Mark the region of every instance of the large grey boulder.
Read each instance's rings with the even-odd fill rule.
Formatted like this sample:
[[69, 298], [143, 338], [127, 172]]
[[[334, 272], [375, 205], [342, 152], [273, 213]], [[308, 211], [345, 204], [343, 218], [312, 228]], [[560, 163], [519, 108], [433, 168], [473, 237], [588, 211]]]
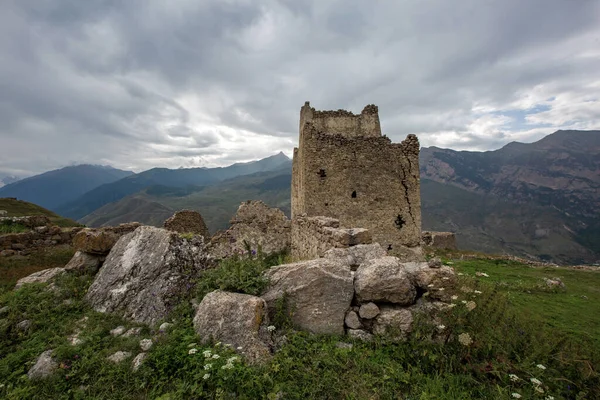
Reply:
[[239, 351], [249, 362], [253, 363], [263, 361], [269, 358], [271, 353], [268, 344], [270, 340], [270, 335], [267, 330], [269, 322], [266, 302], [261, 298], [245, 294], [233, 293], [217, 290], [206, 295], [198, 307], [193, 322], [195, 331], [202, 339], [204, 343], [214, 340], [229, 344]]
[[46, 283], [61, 275], [65, 272], [65, 268], [52, 268], [36, 272], [26, 277], [22, 278], [18, 280], [15, 286], [15, 290], [19, 289], [24, 285], [30, 283]]
[[50, 376], [55, 372], [58, 367], [58, 364], [52, 357], [53, 350], [47, 350], [42, 353], [38, 358], [34, 366], [29, 370], [27, 374], [30, 380], [46, 378]]
[[289, 303], [292, 321], [298, 328], [320, 334], [343, 334], [345, 313], [350, 306], [354, 294], [353, 281], [350, 269], [343, 263], [334, 260], [320, 259], [319, 259], [278, 266], [266, 271], [265, 275], [270, 281], [270, 285], [265, 293], [261, 297], [267, 302], [270, 312], [274, 311], [278, 300], [283, 298], [285, 294]]
[[345, 248], [333, 248], [325, 252], [324, 258], [335, 260], [342, 260], [350, 266], [352, 270], [356, 270], [360, 265], [368, 261], [382, 257], [387, 255], [386, 251], [383, 249], [379, 243], [375, 243], [371, 244], [362, 244]]
[[354, 286], [357, 298], [360, 302], [381, 302], [408, 305], [414, 303], [416, 296], [416, 290], [399, 259], [395, 257], [386, 256], [363, 263], [358, 269], [355, 274]]
[[153, 325], [166, 318], [173, 306], [179, 303], [181, 299], [193, 290], [193, 281], [201, 271], [213, 265], [207, 253], [201, 236], [196, 236], [191, 239], [181, 238], [179, 234], [148, 226], [143, 226], [130, 233], [122, 236], [112, 249], [84, 298], [96, 311], [103, 312], [117, 313], [128, 319], [138, 322]]

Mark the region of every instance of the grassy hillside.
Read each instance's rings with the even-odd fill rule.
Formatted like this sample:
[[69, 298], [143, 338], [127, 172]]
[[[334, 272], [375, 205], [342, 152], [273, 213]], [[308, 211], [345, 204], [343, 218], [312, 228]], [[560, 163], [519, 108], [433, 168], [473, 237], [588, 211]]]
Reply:
[[[67, 276], [60, 279], [54, 292], [45, 290], [43, 284], [0, 295], [0, 307], [9, 307], [0, 321], [0, 397], [8, 399], [65, 398], [105, 399], [122, 398], [149, 399], [219, 398], [259, 399], [512, 399], [515, 393], [526, 399], [600, 399], [600, 324], [600, 272], [557, 268], [534, 268], [505, 260], [471, 259], [463, 260], [457, 255], [444, 258], [460, 272], [461, 288], [453, 307], [440, 316], [444, 334], [440, 343], [423, 339], [442, 328], [417, 323], [411, 340], [400, 342], [379, 338], [367, 344], [342, 336], [320, 336], [290, 331], [288, 319], [280, 318], [275, 321], [276, 335], [286, 334], [282, 346], [272, 359], [263, 365], [247, 365], [231, 350], [218, 343], [203, 346], [192, 325], [193, 307], [183, 303], [173, 314], [174, 327], [164, 334], [143, 326], [139, 337], [113, 337], [108, 331], [122, 324], [127, 329], [138, 326], [114, 316], [94, 312], [81, 300], [91, 280], [86, 277]], [[224, 264], [199, 279], [198, 300], [206, 291], [222, 287], [233, 290], [255, 291], [263, 284], [254, 275], [270, 265], [260, 260], [241, 260]], [[30, 382], [24, 375], [40, 353], [53, 348], [60, 367], [51, 379]], [[131, 359], [138, 351], [140, 338], [152, 338], [154, 343], [144, 364], [137, 373], [130, 370]], [[546, 288], [540, 278], [560, 276], [566, 285], [565, 291]], [[132, 352], [132, 357], [117, 366], [105, 358], [119, 350]], [[31, 328], [23, 332], [10, 328], [25, 318], [32, 322]], [[78, 328], [82, 343], [72, 346], [66, 340]], [[472, 342], [465, 344], [456, 340], [459, 333], [468, 334]], [[475, 307], [470, 312], [462, 302], [473, 302]]]
[[518, 204], [495, 196], [473, 193], [457, 187], [432, 181], [427, 179], [421, 179], [422, 210], [422, 224], [424, 230], [450, 231], [456, 232], [458, 245], [462, 249], [493, 253], [520, 255], [569, 264], [592, 263], [600, 258], [600, 254], [594, 252], [592, 248], [582, 245], [580, 236], [576, 232], [579, 226], [577, 219], [568, 217], [553, 207], [522, 203]]
[[147, 225], [158, 226], [162, 226], [165, 220], [173, 215], [174, 211], [167, 207], [157, 202], [146, 199], [143, 195], [133, 195], [125, 198], [115, 203], [111, 203], [102, 207], [91, 214], [81, 219], [80, 222], [88, 226], [94, 227], [105, 226], [115, 226], [125, 222], [142, 222]]
[[171, 216], [175, 211], [183, 209], [192, 209], [201, 213], [211, 233], [228, 228], [229, 222], [242, 202], [248, 200], [262, 200], [271, 207], [281, 208], [289, 217], [290, 213], [290, 189], [291, 175], [287, 172], [276, 171], [274, 172], [262, 172], [250, 175], [233, 178], [211, 186], [189, 186], [178, 188], [156, 185], [147, 188], [141, 192], [105, 206], [81, 219], [80, 222], [90, 226], [112, 225], [118, 222], [131, 222], [135, 221], [150, 225], [162, 226], [164, 220]]
[[26, 201], [7, 198], [0, 198], [0, 210], [4, 210], [8, 212], [7, 216], [12, 217], [39, 215], [47, 216], [54, 225], [65, 227], [80, 226], [80, 224], [70, 219], [62, 217], [55, 213], [35, 204]]

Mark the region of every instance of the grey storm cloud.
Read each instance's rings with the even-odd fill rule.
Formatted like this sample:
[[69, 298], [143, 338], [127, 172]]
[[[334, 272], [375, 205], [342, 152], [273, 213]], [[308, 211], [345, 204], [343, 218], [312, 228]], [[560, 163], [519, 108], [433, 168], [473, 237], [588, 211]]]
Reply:
[[368, 103], [378, 104], [384, 132], [397, 142], [411, 132], [418, 135], [423, 145], [478, 150], [494, 149], [514, 140], [533, 141], [559, 128], [591, 129], [600, 127], [600, 75], [600, 3], [596, 0], [517, 0], [487, 1], [405, 0], [392, 2], [259, 0], [128, 0], [4, 0], [0, 17], [0, 174], [28, 175], [76, 163], [106, 164], [138, 171], [153, 167], [212, 166], [261, 158], [284, 150], [288, 155], [297, 141], [299, 107], [308, 99], [316, 109], [347, 109], [358, 112]]

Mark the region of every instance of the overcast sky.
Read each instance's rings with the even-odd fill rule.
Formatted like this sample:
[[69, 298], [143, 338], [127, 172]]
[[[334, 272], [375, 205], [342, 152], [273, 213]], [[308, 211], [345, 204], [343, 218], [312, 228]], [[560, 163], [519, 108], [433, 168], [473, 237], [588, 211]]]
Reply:
[[307, 99], [317, 109], [346, 109], [359, 113], [366, 104], [378, 104], [384, 133], [399, 142], [409, 133], [417, 134], [422, 145], [474, 150], [494, 150], [511, 141], [532, 142], [560, 128], [600, 129], [600, 0], [399, 0], [395, 1], [303, 0], [1, 0], [0, 11], [0, 177], [4, 174], [29, 175], [73, 164], [86, 163], [103, 164], [138, 172], [153, 167], [215, 166], [261, 158], [282, 151], [289, 155], [297, 143], [299, 110]]

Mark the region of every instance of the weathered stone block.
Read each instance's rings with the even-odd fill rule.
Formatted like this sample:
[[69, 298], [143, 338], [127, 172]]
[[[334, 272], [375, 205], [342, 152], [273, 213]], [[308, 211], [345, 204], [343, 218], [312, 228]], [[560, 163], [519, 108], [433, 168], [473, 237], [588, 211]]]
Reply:
[[215, 291], [206, 295], [197, 308], [193, 323], [196, 333], [201, 336], [203, 343], [213, 340], [229, 344], [246, 358], [251, 363], [264, 361], [271, 356], [269, 347], [270, 337], [267, 328], [269, 322], [266, 302], [258, 297], [244, 294]]
[[342, 334], [344, 330], [344, 320], [346, 311], [350, 306], [354, 294], [352, 277], [350, 269], [346, 265], [330, 260], [318, 259], [302, 262], [278, 266], [266, 271], [265, 275], [270, 281], [270, 286], [261, 297], [267, 302], [270, 312], [274, 311], [278, 300], [286, 295], [290, 305], [293, 323], [300, 328], [314, 333], [325, 334]]
[[416, 296], [416, 290], [408, 275], [399, 260], [395, 257], [386, 256], [363, 263], [356, 271], [354, 283], [357, 299], [362, 302], [384, 302], [408, 305], [414, 303]]

